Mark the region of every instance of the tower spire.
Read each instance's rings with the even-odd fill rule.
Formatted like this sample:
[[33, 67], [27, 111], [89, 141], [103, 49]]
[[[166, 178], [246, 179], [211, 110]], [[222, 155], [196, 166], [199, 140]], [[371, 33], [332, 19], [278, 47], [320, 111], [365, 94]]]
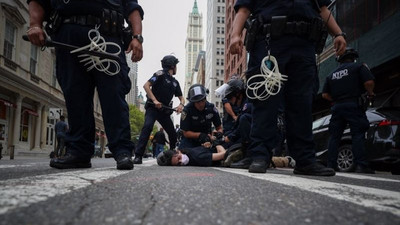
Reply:
[[192, 11], [193, 14], [199, 14], [197, 3], [197, 0], [195, 0], [194, 3], [194, 5]]

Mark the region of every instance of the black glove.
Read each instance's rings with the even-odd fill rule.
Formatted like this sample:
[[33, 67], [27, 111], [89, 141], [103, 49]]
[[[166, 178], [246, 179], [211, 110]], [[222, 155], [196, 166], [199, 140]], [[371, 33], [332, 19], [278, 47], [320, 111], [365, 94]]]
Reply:
[[200, 133], [199, 138], [198, 136], [198, 141], [203, 144], [203, 143], [207, 142], [211, 142], [211, 140], [209, 136], [207, 135], [209, 134], [204, 133]]
[[223, 137], [223, 133], [221, 132], [216, 132], [215, 135], [216, 139], [222, 139]]

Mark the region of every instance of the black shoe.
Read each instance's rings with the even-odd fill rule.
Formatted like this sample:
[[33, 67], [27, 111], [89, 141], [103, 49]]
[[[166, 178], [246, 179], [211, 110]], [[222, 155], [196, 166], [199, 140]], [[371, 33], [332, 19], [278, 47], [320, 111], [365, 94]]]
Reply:
[[117, 163], [117, 169], [120, 170], [132, 170], [134, 167], [131, 154], [123, 153], [116, 156], [115, 159]]
[[135, 156], [134, 160], [133, 161], [134, 164], [142, 164], [142, 157], [140, 156]]
[[375, 174], [375, 171], [369, 167], [363, 166], [358, 165], [355, 170], [356, 173], [360, 173], [371, 174]]
[[50, 167], [56, 168], [59, 169], [63, 169], [82, 168], [91, 168], [91, 166], [90, 159], [83, 159], [71, 154], [67, 153], [67, 154], [59, 158], [55, 158], [51, 159], [50, 163]]
[[256, 159], [255, 161], [254, 159], [249, 168], [249, 172], [252, 173], [266, 173], [267, 169], [267, 168], [269, 165], [270, 164], [265, 161], [267, 160], [261, 159]]
[[248, 169], [250, 166], [252, 162], [252, 158], [245, 158], [237, 162], [231, 164], [230, 166], [231, 168]]
[[332, 169], [336, 172], [341, 172], [340, 168], [337, 166], [328, 166], [326, 167]]
[[335, 174], [335, 170], [331, 168], [324, 167], [324, 166], [318, 163], [314, 163], [304, 167], [300, 167], [296, 166], [293, 172], [295, 174], [303, 175], [322, 176], [334, 176]]

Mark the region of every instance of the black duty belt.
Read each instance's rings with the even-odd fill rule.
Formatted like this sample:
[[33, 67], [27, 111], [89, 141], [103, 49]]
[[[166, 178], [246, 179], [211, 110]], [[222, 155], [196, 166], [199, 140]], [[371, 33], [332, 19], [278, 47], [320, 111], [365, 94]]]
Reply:
[[89, 26], [91, 27], [100, 26], [99, 29], [101, 33], [108, 35], [121, 35], [124, 23], [124, 19], [122, 15], [116, 11], [109, 10], [107, 9], [103, 9], [103, 17], [101, 18], [96, 16], [90, 15], [80, 15], [62, 16], [62, 23], [69, 24], [75, 24], [83, 26]]
[[283, 24], [280, 24], [280, 26], [275, 26], [272, 24], [267, 23], [262, 26], [261, 34], [264, 35], [271, 34], [272, 37], [277, 36], [276, 34], [290, 34], [302, 36], [308, 35], [311, 30], [312, 26], [312, 24], [307, 22], [301, 21], [296, 21], [294, 22], [287, 22]]
[[81, 15], [77, 15], [73, 16], [70, 16], [63, 19], [63, 23], [71, 24], [75, 24], [85, 26], [91, 26], [100, 25], [102, 21], [99, 17], [94, 16], [90, 15], [86, 15], [80, 16]]

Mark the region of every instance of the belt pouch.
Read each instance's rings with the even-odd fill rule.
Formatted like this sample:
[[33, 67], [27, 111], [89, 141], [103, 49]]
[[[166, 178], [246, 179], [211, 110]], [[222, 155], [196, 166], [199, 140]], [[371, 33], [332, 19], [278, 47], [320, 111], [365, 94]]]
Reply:
[[285, 30], [287, 18], [286, 16], [273, 16], [271, 19], [271, 38], [277, 38], [283, 35]]
[[103, 21], [102, 19], [102, 21], [101, 28], [100, 28], [105, 34], [109, 34], [111, 30], [111, 17], [110, 10], [108, 9], [103, 9], [102, 16]]

